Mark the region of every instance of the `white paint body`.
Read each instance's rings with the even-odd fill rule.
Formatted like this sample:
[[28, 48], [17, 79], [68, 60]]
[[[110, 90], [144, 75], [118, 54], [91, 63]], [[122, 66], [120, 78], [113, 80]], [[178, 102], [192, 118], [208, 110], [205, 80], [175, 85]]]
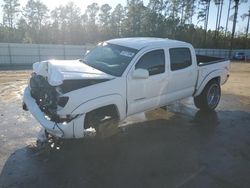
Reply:
[[[220, 78], [220, 84], [224, 84], [228, 77], [229, 66], [230, 62], [228, 61], [201, 66], [197, 65], [195, 52], [193, 47], [188, 43], [166, 39], [150, 38], [127, 38], [123, 39], [115, 39], [106, 42], [132, 48], [139, 50], [126, 69], [120, 77], [115, 77], [89, 67], [87, 65], [79, 64], [79, 60], [73, 61], [51, 61], [36, 63], [33, 68], [36, 73], [46, 77], [50, 80], [51, 85], [61, 84], [64, 79], [87, 78], [112, 78], [110, 81], [104, 82], [79, 89], [63, 94], [69, 97], [69, 101], [64, 108], [58, 110], [57, 114], [61, 116], [69, 115], [79, 115], [77, 118], [66, 124], [59, 124], [54, 127], [54, 123], [46, 119], [34, 100], [30, 95], [29, 88], [26, 88], [24, 95], [24, 100], [29, 110], [48, 132], [56, 136], [66, 138], [82, 138], [88, 130], [84, 130], [84, 120], [86, 113], [104, 106], [111, 105], [115, 105], [121, 121], [127, 117], [134, 114], [167, 105], [171, 102], [191, 96], [196, 96], [200, 94], [208, 82], [212, 79], [218, 77]], [[142, 79], [133, 77], [135, 69], [135, 65], [141, 57], [146, 53], [157, 49], [163, 49], [165, 53], [165, 72]], [[192, 59], [192, 65], [183, 69], [175, 71], [171, 71], [170, 66], [169, 48], [182, 48], [190, 48]]]

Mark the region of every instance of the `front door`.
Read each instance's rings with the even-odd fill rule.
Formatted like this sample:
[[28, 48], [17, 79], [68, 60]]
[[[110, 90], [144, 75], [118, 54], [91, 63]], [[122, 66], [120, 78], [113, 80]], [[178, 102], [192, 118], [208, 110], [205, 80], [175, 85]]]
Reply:
[[[164, 103], [168, 80], [166, 72], [165, 59], [165, 53], [163, 49], [156, 49], [147, 52], [143, 54], [137, 62], [132, 68], [127, 77], [127, 95], [128, 111], [128, 115], [129, 115], [145, 111], [146, 110], [160, 106]], [[139, 69], [147, 69], [149, 73], [149, 77], [144, 79], [134, 78], [133, 75], [134, 70]]]

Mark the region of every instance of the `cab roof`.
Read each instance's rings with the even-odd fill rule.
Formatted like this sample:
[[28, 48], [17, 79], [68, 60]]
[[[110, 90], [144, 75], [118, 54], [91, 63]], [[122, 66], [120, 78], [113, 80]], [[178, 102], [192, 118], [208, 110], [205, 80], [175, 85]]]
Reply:
[[166, 47], [170, 47], [182, 45], [187, 46], [188, 44], [188, 43], [180, 41], [168, 39], [161, 38], [145, 37], [134, 37], [130, 38], [122, 38], [112, 39], [105, 42], [109, 43], [119, 45], [127, 47], [132, 48], [139, 50], [145, 47], [150, 46], [155, 46], [159, 47], [163, 46]]

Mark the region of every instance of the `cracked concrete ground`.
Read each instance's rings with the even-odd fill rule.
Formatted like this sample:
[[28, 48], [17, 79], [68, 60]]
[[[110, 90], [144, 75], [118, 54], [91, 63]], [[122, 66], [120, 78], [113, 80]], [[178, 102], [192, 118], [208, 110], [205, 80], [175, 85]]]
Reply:
[[0, 71], [0, 188], [21, 187], [25, 188], [34, 187], [56, 187], [60, 188], [65, 187], [137, 187], [198, 188], [250, 188], [250, 82], [250, 64], [238, 63], [233, 63], [229, 81], [222, 88], [222, 96], [220, 104], [216, 111], [212, 113], [204, 113], [197, 110], [194, 106], [191, 98], [180, 101], [170, 105], [167, 110], [159, 109], [135, 116], [127, 120], [127, 125], [122, 127], [115, 135], [100, 139], [91, 139], [73, 140], [65, 142], [59, 150], [47, 150], [36, 147], [36, 139], [41, 127], [29, 113], [22, 110], [21, 105], [22, 92], [27, 82], [30, 72], [21, 70], [15, 71]]

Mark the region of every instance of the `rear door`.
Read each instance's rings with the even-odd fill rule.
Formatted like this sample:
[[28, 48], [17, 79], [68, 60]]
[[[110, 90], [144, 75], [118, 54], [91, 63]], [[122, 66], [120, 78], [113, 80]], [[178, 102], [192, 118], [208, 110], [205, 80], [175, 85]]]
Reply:
[[193, 62], [195, 62], [194, 55], [188, 47], [177, 47], [175, 48], [169, 48], [169, 62], [170, 67], [169, 74], [169, 82], [167, 92], [168, 98], [168, 102], [187, 97], [192, 96], [193, 93], [195, 89], [195, 86], [198, 72], [197, 71], [197, 65]]
[[[139, 59], [132, 68], [129, 73], [127, 77], [127, 93], [128, 111], [128, 115], [144, 111], [159, 106], [163, 103], [163, 97], [166, 93], [167, 86], [167, 82], [168, 78], [166, 73], [165, 58], [165, 49], [156, 49], [150, 50], [145, 52]], [[141, 69], [145, 69], [149, 71], [149, 77], [146, 79], [141, 79], [133, 78], [133, 71], [140, 68]]]

